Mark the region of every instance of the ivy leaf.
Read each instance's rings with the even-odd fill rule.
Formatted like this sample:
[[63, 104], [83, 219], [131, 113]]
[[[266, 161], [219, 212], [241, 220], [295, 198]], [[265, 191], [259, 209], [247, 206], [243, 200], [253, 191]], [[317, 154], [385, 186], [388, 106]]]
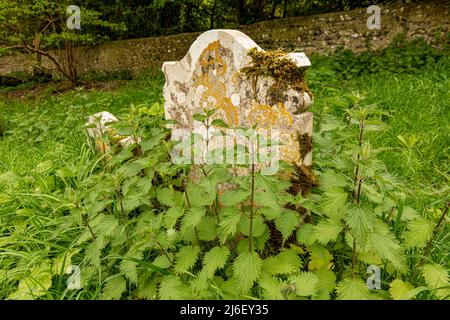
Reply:
[[284, 241], [288, 239], [291, 235], [293, 231], [297, 228], [299, 221], [300, 218], [298, 213], [290, 210], [286, 210], [275, 220], [275, 224], [277, 228], [281, 233]]
[[256, 251], [251, 252], [241, 252], [235, 260], [233, 264], [233, 273], [234, 277], [237, 281], [240, 290], [244, 292], [250, 289], [258, 278], [262, 266], [262, 262]]
[[205, 271], [208, 278], [212, 278], [216, 270], [224, 267], [227, 261], [230, 251], [226, 246], [222, 246], [220, 247], [215, 247], [206, 253], [203, 260], [203, 270]]
[[347, 212], [345, 219], [346, 222], [351, 229], [353, 237], [355, 240], [357, 245], [363, 247], [366, 245], [369, 235], [373, 230], [376, 219], [375, 213], [369, 208], [365, 206], [352, 206]]
[[342, 230], [344, 226], [342, 224], [339, 220], [326, 219], [322, 219], [313, 229], [311, 236], [311, 239], [317, 240], [320, 243], [325, 245], [331, 241], [336, 241], [338, 236]]
[[340, 282], [337, 286], [337, 295], [338, 293], [337, 300], [367, 300], [371, 299], [370, 291], [365, 282], [358, 277], [349, 277], [351, 278], [346, 278]]
[[106, 280], [106, 282], [103, 288], [102, 294], [101, 297], [102, 300], [119, 300], [126, 289], [126, 281], [124, 277], [120, 275], [115, 275]]
[[422, 267], [421, 273], [424, 278], [427, 285], [431, 290], [436, 290], [435, 292], [436, 296], [442, 299], [446, 298], [450, 293], [450, 285], [448, 272], [443, 266], [436, 264], [427, 264]]
[[408, 224], [408, 230], [404, 234], [405, 241], [404, 242], [405, 248], [420, 247], [418, 248], [424, 247], [431, 238], [433, 234], [434, 226], [433, 222], [423, 218], [419, 218], [412, 221]]
[[179, 274], [180, 274], [190, 270], [189, 269], [193, 267], [196, 261], [201, 250], [198, 246], [186, 246], [181, 248], [179, 252], [176, 255], [175, 272]]
[[394, 300], [409, 300], [422, 291], [426, 289], [425, 287], [414, 288], [410, 283], [402, 281], [401, 279], [395, 279], [390, 283], [390, 287], [389, 292], [391, 296]]
[[296, 286], [296, 294], [299, 296], [310, 296], [315, 294], [317, 289], [317, 287], [319, 280], [316, 274], [315, 274], [311, 272], [300, 272], [300, 274], [292, 278], [292, 279]]
[[237, 209], [232, 207], [228, 207], [223, 210], [223, 214], [221, 219], [219, 223], [219, 238], [222, 244], [226, 242], [229, 236], [233, 236], [236, 233], [239, 222], [241, 219], [241, 212]]

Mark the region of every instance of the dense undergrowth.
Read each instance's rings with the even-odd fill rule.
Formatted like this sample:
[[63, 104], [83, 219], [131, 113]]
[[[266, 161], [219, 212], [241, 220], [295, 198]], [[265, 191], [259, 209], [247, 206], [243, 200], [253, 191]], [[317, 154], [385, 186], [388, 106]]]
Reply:
[[[163, 80], [159, 77], [140, 78], [112, 92], [89, 91], [81, 88], [58, 96], [44, 94], [34, 101], [1, 101], [0, 109], [0, 299], [237, 299], [448, 299], [450, 295], [449, 278], [448, 218], [444, 215], [449, 199], [449, 89], [450, 61], [445, 54], [399, 72], [396, 64], [383, 63], [385, 56], [369, 57], [385, 68], [376, 72], [364, 71], [365, 59], [354, 71], [343, 69], [355, 57], [315, 57], [307, 80], [315, 96], [314, 170], [319, 184], [307, 197], [288, 193], [290, 182], [252, 170], [247, 176], [237, 178], [227, 166], [209, 165], [201, 168], [204, 173], [197, 182], [189, 178], [190, 166], [173, 164], [168, 156], [172, 147], [163, 118], [161, 95]], [[143, 137], [140, 156], [129, 147], [116, 154], [98, 155], [90, 148], [83, 126], [88, 115], [105, 110], [112, 112], [122, 120], [117, 128], [119, 133]], [[380, 283], [370, 282], [380, 289], [370, 290], [365, 281], [373, 274], [366, 272], [371, 265], [380, 267]], [[218, 194], [217, 183], [234, 184], [235, 189]], [[411, 49], [397, 52], [397, 56], [411, 54]], [[307, 209], [303, 216], [295, 208]]]

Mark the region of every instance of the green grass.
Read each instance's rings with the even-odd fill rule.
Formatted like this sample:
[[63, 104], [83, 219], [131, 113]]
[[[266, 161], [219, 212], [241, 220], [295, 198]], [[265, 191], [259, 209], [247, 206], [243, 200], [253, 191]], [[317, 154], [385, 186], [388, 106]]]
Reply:
[[[6, 244], [0, 235], [0, 299], [4, 299], [15, 290], [10, 284], [2, 284], [2, 277], [19, 280], [32, 265], [46, 257], [55, 257], [73, 244], [77, 230], [64, 230], [64, 224], [70, 217], [55, 214], [64, 210], [59, 200], [70, 196], [68, 185], [58, 187], [55, 177], [62, 170], [70, 172], [75, 176], [86, 176], [95, 164], [96, 159], [87, 144], [82, 126], [90, 114], [106, 110], [119, 116], [126, 114], [130, 105], [148, 105], [161, 100], [163, 78], [152, 76], [134, 80], [114, 91], [92, 91], [76, 89], [58, 96], [43, 94], [34, 100], [13, 101], [0, 97], [0, 125], [6, 128], [3, 138], [0, 133], [0, 234], [15, 235], [15, 242]], [[400, 74], [384, 73], [360, 76], [344, 82], [338, 79], [334, 73], [318, 65], [312, 68], [309, 79], [316, 101], [311, 111], [318, 115], [328, 106], [327, 97], [343, 97], [354, 90], [364, 94], [369, 102], [378, 104], [380, 108], [389, 113], [387, 120], [388, 128], [383, 132], [369, 138], [375, 146], [391, 148], [382, 157], [391, 171], [408, 182], [412, 189], [424, 191], [416, 197], [417, 211], [430, 210], [436, 215], [447, 199], [450, 170], [449, 164], [450, 118], [450, 61], [446, 59], [433, 66], [422, 69], [414, 74]], [[96, 292], [69, 293], [63, 289], [62, 277], [58, 277], [52, 288], [43, 298], [52, 299], [81, 297], [86, 298], [94, 297]], [[447, 233], [438, 238], [437, 245], [433, 252], [433, 260], [449, 267]], [[20, 264], [9, 257], [23, 257]]]
[[442, 59], [438, 64], [425, 68], [414, 74], [396, 74], [392, 73], [368, 74], [343, 82], [337, 81], [332, 72], [328, 78], [322, 74], [318, 75], [323, 70], [313, 71], [310, 78], [316, 99], [311, 111], [318, 114], [328, 107], [327, 97], [342, 97], [354, 91], [359, 92], [366, 97], [366, 102], [376, 104], [379, 108], [388, 113], [386, 120], [388, 128], [381, 133], [369, 138], [376, 147], [390, 147], [390, 151], [383, 154], [382, 158], [390, 171], [406, 179], [410, 183], [419, 188], [433, 189], [440, 189], [448, 186], [450, 174], [450, 59]]

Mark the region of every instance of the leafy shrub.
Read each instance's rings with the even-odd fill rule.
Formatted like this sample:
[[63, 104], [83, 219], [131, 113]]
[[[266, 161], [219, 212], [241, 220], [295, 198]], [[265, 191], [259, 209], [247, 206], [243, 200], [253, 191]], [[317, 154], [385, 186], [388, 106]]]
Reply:
[[[20, 205], [3, 228], [2, 246], [13, 252], [28, 250], [28, 246], [48, 243], [43, 248], [28, 255], [12, 255], [1, 260], [2, 296], [12, 299], [55, 297], [69, 298], [134, 299], [211, 299], [261, 298], [268, 299], [332, 299], [412, 298], [427, 294], [432, 297], [445, 298], [449, 295], [447, 270], [432, 261], [425, 260], [429, 253], [427, 244], [431, 243], [436, 232], [433, 221], [415, 211], [408, 202], [409, 190], [400, 180], [389, 173], [377, 156], [386, 149], [374, 149], [365, 137], [384, 129], [383, 114], [354, 93], [345, 99], [329, 98], [334, 113], [325, 112], [319, 115], [321, 126], [315, 137], [316, 151], [316, 172], [322, 184], [305, 197], [287, 192], [291, 183], [276, 176], [267, 176], [250, 167], [246, 176], [236, 176], [230, 165], [176, 165], [171, 162], [169, 155], [174, 143], [168, 140], [169, 132], [165, 127], [160, 105], [131, 107], [116, 127], [118, 134], [143, 137], [141, 144], [122, 149], [119, 153], [95, 158], [87, 148], [82, 148], [78, 166], [62, 166], [49, 162], [39, 164], [28, 180], [9, 172], [0, 175], [2, 211], [16, 203], [11, 197], [20, 197], [13, 192], [19, 185], [35, 184], [36, 200], [19, 200]], [[381, 267], [383, 281], [380, 290], [370, 291], [365, 283], [367, 268], [370, 264]], [[81, 290], [70, 290], [64, 287], [72, 265], [78, 265], [81, 271]], [[47, 207], [54, 213], [49, 221], [33, 216], [32, 207]], [[234, 187], [221, 193], [218, 186], [225, 183]], [[46, 230], [36, 243], [33, 233], [38, 230]], [[192, 180], [192, 170], [202, 173]], [[415, 267], [421, 273], [412, 276]], [[206, 121], [208, 115], [196, 116]], [[141, 152], [132, 152], [139, 147]]]
[[373, 52], [367, 51], [360, 54], [354, 54], [351, 50], [345, 49], [338, 49], [332, 59], [317, 56], [312, 58], [315, 63], [319, 64], [330, 69], [337, 78], [349, 79], [366, 74], [389, 73], [415, 73], [421, 68], [435, 64], [444, 58], [448, 57], [449, 48], [448, 43], [450, 35], [447, 35], [448, 39], [441, 39], [442, 44], [442, 48], [438, 49], [430, 45], [422, 38], [416, 38], [412, 40], [408, 40], [403, 34], [398, 34], [388, 47], [378, 52]]

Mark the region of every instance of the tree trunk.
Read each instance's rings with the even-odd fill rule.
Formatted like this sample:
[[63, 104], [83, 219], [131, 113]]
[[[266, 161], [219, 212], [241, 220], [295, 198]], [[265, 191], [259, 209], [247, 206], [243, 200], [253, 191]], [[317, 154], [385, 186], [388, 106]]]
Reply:
[[245, 0], [236, 0], [236, 18], [237, 22], [239, 25], [243, 24], [244, 13], [245, 7]]
[[210, 29], [214, 29], [215, 23], [215, 17], [217, 5], [217, 0], [214, 0], [214, 2], [213, 6], [211, 10], [210, 17]]

